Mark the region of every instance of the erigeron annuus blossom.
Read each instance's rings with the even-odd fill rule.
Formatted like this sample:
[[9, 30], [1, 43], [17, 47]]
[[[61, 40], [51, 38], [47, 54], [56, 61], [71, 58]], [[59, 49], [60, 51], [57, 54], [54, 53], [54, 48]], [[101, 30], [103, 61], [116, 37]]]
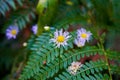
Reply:
[[33, 26], [32, 27], [32, 32], [35, 34], [37, 34], [38, 27], [37, 24]]
[[76, 38], [74, 41], [75, 44], [79, 47], [83, 47], [85, 44], [85, 40], [84, 39]]
[[74, 75], [78, 72], [76, 71], [79, 70], [82, 66], [81, 62], [73, 62], [72, 61], [71, 66], [68, 67], [68, 72], [73, 75]]
[[93, 34], [89, 31], [86, 31], [86, 29], [82, 28], [78, 30], [77, 31], [77, 37], [81, 39], [82, 40], [89, 41], [90, 40], [90, 36]]
[[6, 31], [6, 35], [8, 39], [12, 39], [10, 38], [16, 39], [16, 35], [18, 34], [19, 30], [17, 26], [14, 26], [13, 25], [9, 26], [9, 27]]
[[61, 30], [58, 31], [57, 29], [54, 33], [54, 38], [50, 39], [50, 43], [51, 42], [55, 43], [56, 47], [60, 48], [58, 47], [62, 46], [65, 46], [69, 44], [67, 42], [68, 40], [71, 36], [70, 37], [69, 32], [65, 31], [64, 33], [62, 28]]

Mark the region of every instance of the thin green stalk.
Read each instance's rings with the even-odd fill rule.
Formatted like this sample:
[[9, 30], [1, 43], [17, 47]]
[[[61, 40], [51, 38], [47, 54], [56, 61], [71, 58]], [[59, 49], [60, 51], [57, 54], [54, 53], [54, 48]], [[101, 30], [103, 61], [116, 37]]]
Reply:
[[100, 39], [100, 43], [103, 50], [105, 56], [105, 60], [107, 63], [109, 73], [110, 77], [110, 80], [112, 80], [112, 76], [110, 72], [111, 69], [110, 68], [108, 59], [107, 54], [104, 47], [102, 43], [103, 43], [101, 37]]
[[60, 62], [61, 64], [60, 59], [60, 51], [59, 54], [59, 69], [60, 67]]

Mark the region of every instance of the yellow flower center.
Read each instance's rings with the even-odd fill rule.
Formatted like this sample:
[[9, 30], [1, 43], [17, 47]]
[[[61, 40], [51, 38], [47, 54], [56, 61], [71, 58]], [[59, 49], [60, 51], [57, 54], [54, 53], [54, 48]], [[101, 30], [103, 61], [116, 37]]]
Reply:
[[58, 36], [57, 39], [58, 42], [64, 42], [65, 38], [64, 36]]
[[83, 38], [87, 38], [87, 34], [86, 33], [82, 33], [81, 36]]
[[11, 30], [11, 34], [13, 35], [16, 35], [17, 33], [17, 31], [15, 30]]

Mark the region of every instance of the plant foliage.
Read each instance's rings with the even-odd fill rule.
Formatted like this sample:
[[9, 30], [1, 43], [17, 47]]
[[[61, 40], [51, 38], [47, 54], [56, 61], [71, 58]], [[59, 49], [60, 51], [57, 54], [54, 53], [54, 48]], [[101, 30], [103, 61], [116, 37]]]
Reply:
[[[90, 1], [90, 0], [81, 0], [81, 1], [71, 0], [71, 1], [59, 1], [59, 4], [57, 5], [57, 10], [51, 14], [56, 14], [56, 15], [54, 15], [54, 20], [53, 21], [49, 21], [50, 19], [53, 19], [52, 17], [49, 17], [49, 20], [47, 14], [49, 14], [49, 8], [51, 8], [52, 9], [52, 6], [49, 6], [46, 7], [46, 10], [48, 9], [48, 12], [47, 11], [43, 14], [41, 10], [44, 10], [44, 8], [40, 3], [38, 5], [41, 10], [38, 10], [38, 7], [37, 9], [41, 17], [39, 18], [38, 24], [41, 24], [41, 21], [40, 20], [44, 21], [43, 25], [38, 25], [39, 27], [42, 27], [45, 26], [47, 23], [48, 25], [53, 26], [57, 29], [64, 28], [65, 30], [68, 30], [71, 29], [72, 26], [69, 25], [72, 25], [75, 26], [75, 24], [81, 24], [82, 26], [86, 26], [89, 25], [88, 23], [90, 22], [86, 22], [87, 20], [90, 20], [90, 21], [94, 20], [93, 23], [91, 21], [90, 23], [94, 28], [92, 29], [88, 27], [85, 28], [90, 29], [93, 32], [93, 37], [99, 40], [99, 42], [97, 42], [98, 46], [90, 46], [90, 44], [87, 44], [85, 47], [82, 47], [82, 48], [76, 48], [75, 45], [73, 44], [73, 41], [76, 36], [75, 31], [77, 29], [73, 30], [70, 33], [72, 35], [72, 39], [68, 43], [69, 46], [68, 47], [55, 48], [55, 46], [53, 44], [49, 43], [50, 40], [56, 30], [45, 31], [41, 35], [37, 36], [37, 37], [31, 47], [29, 49], [30, 50], [30, 53], [29, 59], [28, 59], [27, 63], [19, 79], [20, 80], [35, 79], [35, 80], [112, 80], [112, 74], [119, 73], [119, 71], [117, 65], [115, 62], [114, 64], [111, 64], [111, 60], [116, 60], [118, 63], [120, 59], [119, 58], [118, 56], [120, 56], [119, 53], [110, 50], [107, 51], [103, 45], [105, 41], [104, 40], [105, 35], [99, 36], [95, 34], [97, 32], [94, 30], [93, 29], [97, 29], [97, 27], [95, 28], [95, 26], [100, 26], [103, 25], [103, 26], [106, 26], [106, 29], [108, 29], [107, 27], [110, 25], [110, 26], [112, 26], [117, 23], [116, 22], [111, 20], [115, 16], [111, 14], [110, 12], [114, 12], [114, 8], [111, 10], [109, 7], [114, 7], [114, 5], [112, 4], [114, 1], [113, 2], [110, 2], [110, 0], [106, 0], [105, 2], [104, 0], [95, 0]], [[79, 70], [76, 75], [72, 75], [67, 70], [71, 63], [74, 61], [80, 61], [82, 58], [98, 55], [103, 57], [98, 58], [96, 61], [88, 60], [88, 62], [84, 61], [83, 66]], [[55, 4], [54, 0], [51, 0], [50, 2], [48, 0], [45, 1], [44, 4]], [[79, 9], [78, 5], [79, 5], [79, 2], [82, 5], [82, 9]], [[42, 15], [46, 15], [47, 17], [44, 17], [43, 20], [41, 19]], [[112, 27], [109, 27], [109, 29], [112, 29]], [[100, 5], [104, 5], [104, 6], [100, 6]], [[104, 10], [104, 13], [103, 13], [103, 10]], [[47, 21], [44, 21], [44, 20], [47, 20]], [[113, 24], [110, 24], [110, 23], [113, 23]], [[94, 18], [93, 20], [92, 18]], [[103, 3], [104, 2], [104, 4]], [[116, 27], [117, 28], [117, 26]]]
[[[31, 0], [32, 1], [18, 0], [0, 0], [0, 14], [8, 19], [5, 23], [4, 21], [3, 32], [10, 25], [17, 25], [21, 31], [27, 24], [37, 17], [39, 18], [38, 19], [36, 23], [38, 24], [38, 30], [37, 34], [31, 36], [27, 43], [26, 51], [27, 55], [25, 55], [24, 66], [19, 77], [19, 80], [113, 80], [113, 75], [115, 74], [119, 75], [120, 73], [120, 56], [119, 51], [112, 50], [110, 45], [109, 44], [109, 39], [115, 37], [115, 35], [108, 35], [113, 29], [117, 32], [119, 33], [120, 29], [119, 27], [120, 23], [119, 24], [120, 19], [119, 8], [120, 1], [118, 0], [40, 0], [35, 2]], [[52, 43], [50, 43], [50, 39], [54, 37], [54, 31], [62, 29], [65, 31], [67, 31], [70, 33], [71, 37], [68, 41], [68, 45], [66, 46], [60, 46], [60, 48], [56, 48], [56, 46]], [[91, 32], [92, 33], [92, 37], [90, 41], [85, 44], [86, 45], [82, 47], [78, 47], [74, 44], [74, 40], [76, 37], [76, 31], [82, 27]], [[68, 68], [72, 62], [77, 61], [81, 63], [82, 63], [82, 67], [77, 71], [75, 75], [71, 74], [68, 70]], [[44, 26], [49, 26], [49, 30], [44, 29]], [[6, 16], [8, 15], [6, 14], [11, 13], [11, 15]], [[99, 56], [97, 59], [94, 57]], [[35, 15], [36, 12], [38, 16]], [[38, 3], [37, 7], [36, 3]], [[21, 10], [24, 9], [26, 10]]]

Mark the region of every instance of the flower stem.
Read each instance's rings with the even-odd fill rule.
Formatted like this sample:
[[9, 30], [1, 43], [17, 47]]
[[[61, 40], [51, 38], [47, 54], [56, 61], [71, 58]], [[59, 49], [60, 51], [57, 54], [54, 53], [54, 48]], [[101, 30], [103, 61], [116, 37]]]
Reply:
[[108, 71], [110, 76], [110, 80], [112, 80], [112, 76], [110, 72], [111, 69], [110, 68], [108, 59], [107, 54], [107, 52], [106, 52], [104, 47], [102, 43], [103, 43], [101, 37], [100, 39], [100, 43], [104, 53], [105, 59], [106, 63], [107, 61]]

